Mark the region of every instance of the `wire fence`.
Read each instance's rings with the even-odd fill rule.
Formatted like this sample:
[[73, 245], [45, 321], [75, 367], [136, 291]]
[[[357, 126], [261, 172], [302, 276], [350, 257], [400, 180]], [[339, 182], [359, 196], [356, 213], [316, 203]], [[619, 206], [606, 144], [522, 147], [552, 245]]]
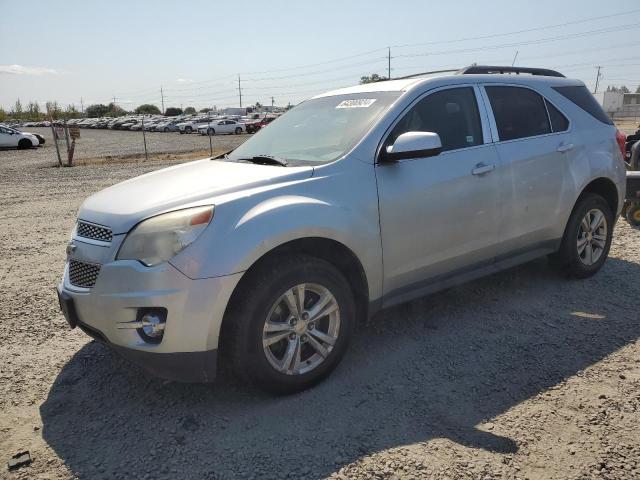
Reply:
[[63, 166], [109, 163], [141, 162], [163, 160], [188, 160], [219, 155], [236, 147], [248, 138], [248, 134], [216, 135], [209, 136], [198, 133], [184, 134], [177, 132], [161, 132], [138, 130], [81, 129], [62, 123], [53, 124], [50, 128], [25, 128], [24, 130], [39, 134], [45, 138], [45, 146], [50, 146], [51, 161]]

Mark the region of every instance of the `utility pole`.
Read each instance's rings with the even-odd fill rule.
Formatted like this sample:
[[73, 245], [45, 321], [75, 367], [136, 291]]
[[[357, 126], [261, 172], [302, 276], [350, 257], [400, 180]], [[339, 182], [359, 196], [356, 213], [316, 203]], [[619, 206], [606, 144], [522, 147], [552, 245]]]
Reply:
[[272, 110], [273, 112], [274, 102], [274, 98], [272, 95], [271, 100], [271, 104]]
[[390, 81], [391, 77], [391, 51], [389, 46], [388, 48], [388, 78]]
[[520, 51], [516, 51], [512, 64], [512, 68], [514, 66], [519, 52]]
[[597, 93], [598, 86], [599, 84], [599, 80], [601, 75], [600, 70], [601, 72], [601, 66], [597, 66], [597, 74], [595, 86], [593, 94]]
[[164, 116], [165, 108], [164, 110], [164, 105], [163, 88], [161, 84], [160, 90], [161, 96], [162, 113]]
[[82, 96], [80, 100], [81, 106], [81, 112], [82, 116], [84, 113], [83, 100]]
[[238, 83], [239, 101], [239, 105], [241, 109], [242, 107], [242, 98], [241, 81], [240, 74], [238, 74]]

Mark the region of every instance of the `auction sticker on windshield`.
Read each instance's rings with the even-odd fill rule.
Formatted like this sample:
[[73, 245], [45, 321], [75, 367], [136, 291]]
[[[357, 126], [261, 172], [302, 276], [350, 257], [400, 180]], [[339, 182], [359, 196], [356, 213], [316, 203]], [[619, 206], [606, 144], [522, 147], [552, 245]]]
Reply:
[[349, 100], [345, 100], [339, 103], [335, 108], [365, 108], [371, 106], [377, 99], [351, 99]]

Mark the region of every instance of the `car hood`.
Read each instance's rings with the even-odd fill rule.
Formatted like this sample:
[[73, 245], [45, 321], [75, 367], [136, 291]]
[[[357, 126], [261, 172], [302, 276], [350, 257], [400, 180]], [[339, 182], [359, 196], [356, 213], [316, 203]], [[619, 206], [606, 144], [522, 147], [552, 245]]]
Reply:
[[149, 173], [120, 183], [98, 192], [85, 200], [78, 213], [78, 218], [98, 224], [110, 227], [114, 234], [126, 233], [141, 220], [167, 211], [199, 205], [214, 204], [219, 197], [249, 189], [309, 178], [313, 172], [313, 166], [287, 167], [259, 165], [248, 163], [238, 163], [206, 159], [175, 166]]

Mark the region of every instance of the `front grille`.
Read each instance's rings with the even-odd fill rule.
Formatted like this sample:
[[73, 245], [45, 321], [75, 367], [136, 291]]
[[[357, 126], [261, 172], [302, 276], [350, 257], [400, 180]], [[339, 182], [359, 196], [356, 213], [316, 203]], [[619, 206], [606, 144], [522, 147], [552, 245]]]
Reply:
[[94, 286], [101, 267], [100, 265], [82, 262], [74, 260], [70, 260], [69, 265], [69, 279], [71, 284], [78, 287], [87, 288], [91, 288]]
[[80, 220], [77, 222], [76, 233], [79, 237], [82, 237], [106, 242], [110, 242], [112, 239], [112, 232], [109, 228], [92, 224]]

